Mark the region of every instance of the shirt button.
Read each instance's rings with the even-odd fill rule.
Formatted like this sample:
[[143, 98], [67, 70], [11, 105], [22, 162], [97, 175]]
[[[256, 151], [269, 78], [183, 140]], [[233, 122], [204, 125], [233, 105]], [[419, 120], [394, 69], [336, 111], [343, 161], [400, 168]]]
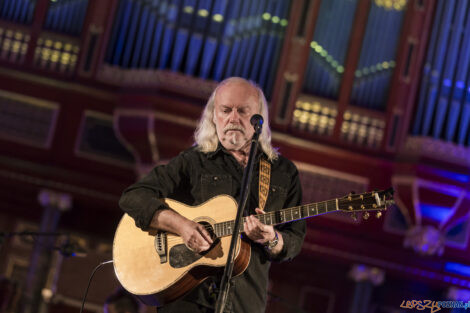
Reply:
[[216, 176], [212, 179], [215, 181], [219, 180], [218, 179], [218, 177]]

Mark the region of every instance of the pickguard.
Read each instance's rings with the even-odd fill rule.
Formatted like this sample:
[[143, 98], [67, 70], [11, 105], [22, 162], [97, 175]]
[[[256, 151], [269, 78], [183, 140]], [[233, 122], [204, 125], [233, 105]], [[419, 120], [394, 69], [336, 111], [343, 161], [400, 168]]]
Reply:
[[200, 259], [202, 255], [191, 251], [183, 244], [179, 244], [174, 246], [170, 249], [169, 258], [169, 262], [171, 267], [176, 268], [181, 268], [189, 265], [195, 262]]
[[214, 259], [219, 258], [223, 256], [222, 246], [219, 244], [221, 239], [217, 238], [213, 238], [214, 242], [208, 250], [200, 253], [196, 253], [190, 250], [183, 244], [179, 244], [174, 246], [170, 249], [169, 256], [170, 260], [169, 263], [171, 267], [175, 268], [179, 268], [187, 266], [195, 262], [204, 256], [210, 259]]

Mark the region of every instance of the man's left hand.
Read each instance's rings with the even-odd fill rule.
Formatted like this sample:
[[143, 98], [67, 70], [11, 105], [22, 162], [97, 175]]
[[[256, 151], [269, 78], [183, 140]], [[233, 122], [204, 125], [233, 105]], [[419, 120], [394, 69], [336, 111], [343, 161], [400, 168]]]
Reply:
[[[252, 240], [257, 243], [264, 245], [269, 241], [274, 240], [275, 236], [276, 236], [275, 231], [273, 226], [266, 225], [260, 222], [254, 215], [249, 215], [251, 216], [246, 217], [244, 225], [244, 231], [247, 236]], [[256, 207], [255, 211], [259, 214], [264, 214], [266, 213], [262, 210]]]

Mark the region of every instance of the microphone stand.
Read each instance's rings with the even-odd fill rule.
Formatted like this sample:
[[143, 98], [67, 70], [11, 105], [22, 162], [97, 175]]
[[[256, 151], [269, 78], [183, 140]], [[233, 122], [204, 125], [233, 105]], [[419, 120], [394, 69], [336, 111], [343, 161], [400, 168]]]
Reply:
[[[216, 302], [215, 313], [222, 313], [226, 304], [227, 299], [230, 286], [229, 282], [232, 276], [234, 261], [234, 251], [236, 247], [237, 240], [239, 239], [240, 230], [240, 223], [241, 223], [249, 192], [254, 160], [257, 150], [259, 136], [261, 132], [263, 122], [262, 117], [258, 115], [254, 115], [251, 119], [251, 123], [254, 124], [255, 133], [254, 133], [251, 141], [251, 145], [248, 162], [245, 168], [242, 180], [242, 185], [240, 199], [238, 206], [236, 219], [235, 220], [233, 232], [229, 251], [221, 282], [220, 291]], [[243, 227], [242, 223], [241, 227]]]

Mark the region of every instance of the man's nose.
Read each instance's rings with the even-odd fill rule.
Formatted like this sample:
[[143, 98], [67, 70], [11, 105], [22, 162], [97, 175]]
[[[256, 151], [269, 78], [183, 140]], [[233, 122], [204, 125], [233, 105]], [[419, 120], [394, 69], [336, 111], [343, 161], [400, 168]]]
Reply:
[[229, 121], [232, 122], [238, 122], [240, 117], [238, 112], [235, 110], [233, 110], [230, 115], [229, 117]]

